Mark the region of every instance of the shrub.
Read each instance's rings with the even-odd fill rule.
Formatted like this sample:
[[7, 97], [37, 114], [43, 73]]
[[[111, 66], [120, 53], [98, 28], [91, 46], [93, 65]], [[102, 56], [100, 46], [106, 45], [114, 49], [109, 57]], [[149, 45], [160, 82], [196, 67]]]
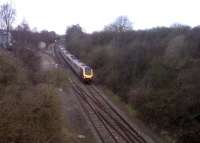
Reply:
[[62, 69], [53, 69], [49, 70], [45, 72], [40, 72], [37, 76], [39, 84], [40, 83], [46, 83], [55, 87], [60, 88], [66, 87], [66, 86], [68, 83], [68, 78], [64, 70]]
[[[57, 81], [63, 79], [59, 77], [65, 74], [59, 70], [55, 76], [52, 72], [48, 77], [53, 79], [49, 82], [47, 79], [42, 82], [38, 81], [44, 77], [40, 77], [36, 78], [37, 82], [33, 83], [32, 77], [30, 77], [30, 71], [26, 65], [16, 57], [14, 58], [12, 54], [2, 50], [0, 53], [0, 109], [0, 142], [9, 143], [9, 142], [22, 143], [36, 143], [34, 142], [42, 143], [59, 141], [63, 138], [62, 127], [62, 118], [60, 106], [59, 99], [57, 95], [57, 91], [56, 86], [60, 86], [64, 84], [64, 81], [60, 83]], [[39, 71], [39, 66], [37, 71]]]

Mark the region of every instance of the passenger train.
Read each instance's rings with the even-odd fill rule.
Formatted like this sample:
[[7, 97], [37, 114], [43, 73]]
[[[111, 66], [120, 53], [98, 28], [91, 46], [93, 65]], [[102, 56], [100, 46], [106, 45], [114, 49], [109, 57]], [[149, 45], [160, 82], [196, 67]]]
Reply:
[[68, 64], [70, 65], [73, 70], [78, 76], [79, 78], [85, 82], [89, 83], [90, 82], [93, 80], [93, 69], [89, 66], [81, 62], [73, 55], [67, 51], [64, 47], [60, 46], [59, 45], [59, 49], [60, 53]]

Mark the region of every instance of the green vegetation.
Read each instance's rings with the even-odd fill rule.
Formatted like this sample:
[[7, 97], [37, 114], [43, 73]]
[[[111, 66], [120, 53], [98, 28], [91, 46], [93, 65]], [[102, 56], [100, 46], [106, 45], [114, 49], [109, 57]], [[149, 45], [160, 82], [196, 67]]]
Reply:
[[125, 31], [115, 31], [111, 30], [87, 34], [82, 31], [80, 25], [75, 25], [68, 28], [66, 34], [66, 47], [74, 54], [82, 60], [90, 65], [94, 68], [96, 76], [95, 81], [98, 84], [102, 84], [114, 92], [123, 101], [128, 104], [129, 108], [131, 107], [138, 112], [140, 118], [153, 128], [169, 136], [178, 143], [200, 143], [200, 123], [192, 117], [200, 113], [200, 50], [200, 27], [191, 28], [187, 26], [179, 26], [168, 28], [156, 28], [148, 30], [138, 31], [133, 31], [129, 30]]

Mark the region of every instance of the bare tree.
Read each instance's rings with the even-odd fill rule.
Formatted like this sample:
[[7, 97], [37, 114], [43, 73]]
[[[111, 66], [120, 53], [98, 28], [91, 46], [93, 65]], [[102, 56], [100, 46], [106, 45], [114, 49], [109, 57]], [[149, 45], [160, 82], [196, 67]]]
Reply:
[[78, 24], [74, 25], [73, 25], [69, 27], [67, 27], [66, 34], [65, 38], [67, 42], [69, 39], [69, 41], [74, 40], [75, 41], [79, 39], [83, 34], [83, 32], [82, 27]]
[[10, 4], [6, 3], [6, 4], [1, 5], [0, 10], [0, 18], [1, 28], [8, 30], [7, 31], [8, 33], [11, 27], [13, 22], [14, 22], [16, 14], [16, 10], [13, 8], [12, 7]]
[[73, 25], [67, 28], [66, 33], [67, 34], [73, 34], [73, 33], [77, 34], [80, 33], [78, 34], [83, 33], [81, 26], [78, 24], [74, 25]]
[[129, 31], [133, 29], [132, 27], [132, 23], [128, 18], [127, 16], [119, 16], [113, 23], [107, 26], [105, 26], [104, 30], [107, 31], [111, 31], [122, 32]]
[[21, 31], [31, 31], [28, 23], [24, 18], [20, 25], [19, 24], [16, 28], [16, 30]]

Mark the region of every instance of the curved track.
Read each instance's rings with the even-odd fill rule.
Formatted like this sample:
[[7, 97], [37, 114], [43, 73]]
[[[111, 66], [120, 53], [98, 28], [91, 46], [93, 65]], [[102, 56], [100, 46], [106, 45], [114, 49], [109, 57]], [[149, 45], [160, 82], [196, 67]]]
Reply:
[[[83, 110], [87, 116], [90, 122], [99, 138], [100, 142], [105, 143], [147, 143], [147, 141], [132, 127], [129, 123], [113, 106], [102, 94], [98, 88], [95, 87], [97, 86], [91, 85], [83, 85], [81, 82], [74, 78], [71, 78], [70, 81], [73, 88], [77, 96], [79, 102]], [[64, 67], [68, 67], [68, 65], [64, 59], [59, 53], [55, 48], [54, 50], [54, 54], [56, 58]]]

